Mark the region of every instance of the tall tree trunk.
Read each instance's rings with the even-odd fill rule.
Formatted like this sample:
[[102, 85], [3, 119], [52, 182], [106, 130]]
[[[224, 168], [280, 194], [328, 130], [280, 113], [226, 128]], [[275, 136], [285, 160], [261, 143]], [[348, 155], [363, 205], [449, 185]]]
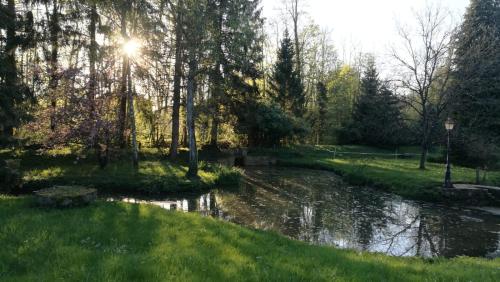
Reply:
[[[5, 85], [9, 92], [11, 92], [16, 89], [18, 83], [16, 57], [17, 44], [16, 43], [16, 15], [15, 0], [8, 0], [7, 5], [7, 12], [9, 17], [8, 22], [6, 33], [7, 39], [6, 37], [5, 55], [6, 53], [5, 81]], [[13, 137], [13, 123], [15, 123], [15, 120], [7, 120], [2, 132], [5, 137]], [[13, 109], [15, 106], [14, 97], [10, 97], [6, 99], [8, 99], [9, 107]]]
[[299, 23], [299, 10], [298, 6], [299, 4], [299, 0], [293, 0], [292, 9], [292, 18], [294, 27], [294, 37], [296, 53], [296, 70], [300, 78], [301, 80], [302, 78], [302, 71], [301, 52], [298, 27]]
[[51, 111], [50, 122], [50, 127], [51, 131], [55, 131], [56, 127], [57, 96], [57, 90], [59, 81], [58, 68], [58, 61], [59, 41], [58, 43], [60, 29], [59, 18], [58, 4], [57, 0], [53, 0], [53, 4], [52, 11], [49, 28], [50, 30], [51, 54], [50, 55], [50, 78], [49, 82], [50, 100]]
[[100, 143], [99, 129], [97, 125], [97, 120], [96, 103], [95, 101], [97, 93], [97, 72], [96, 68], [97, 58], [97, 53], [98, 45], [96, 39], [98, 15], [96, 2], [92, 2], [90, 5], [89, 24], [90, 45], [89, 46], [89, 87], [88, 92], [89, 114], [91, 125], [91, 133], [90, 140], [91, 146], [95, 151], [100, 168], [104, 169], [107, 165], [109, 160], [109, 139], [108, 134], [105, 133], [103, 144]]
[[96, 30], [96, 26], [98, 18], [96, 3], [94, 1], [91, 5], [89, 19], [90, 17], [89, 26], [90, 41], [89, 50], [89, 84], [88, 94], [89, 112], [89, 116], [91, 124], [90, 140], [91, 146], [95, 149], [97, 158], [99, 163], [101, 161], [99, 157], [101, 148], [98, 143], [97, 131], [96, 124], [96, 110], [95, 101], [97, 80], [96, 69], [97, 53]]
[[196, 76], [198, 65], [195, 55], [191, 54], [189, 62], [189, 69], [187, 85], [186, 109], [187, 125], [188, 136], [189, 150], [189, 169], [187, 175], [189, 177], [198, 177], [198, 160], [196, 138], [195, 132], [194, 107], [194, 97], [196, 93]]
[[222, 43], [223, 14], [223, 9], [226, 4], [225, 1], [221, 1], [217, 10], [217, 18], [214, 24], [217, 28], [216, 37], [216, 46], [214, 51], [215, 55], [215, 63], [214, 68], [211, 79], [212, 80], [213, 90], [212, 94], [213, 112], [212, 123], [210, 135], [210, 146], [216, 148], [218, 143], [218, 135], [220, 120], [220, 100], [222, 96], [223, 92], [223, 80], [222, 73], [221, 69], [222, 65], [221, 61], [223, 56]]
[[214, 84], [212, 96], [213, 108], [213, 113], [211, 129], [210, 134], [210, 146], [216, 148], [218, 144], [218, 135], [220, 120], [220, 107], [219, 102], [220, 104], [220, 98], [222, 94], [222, 75], [220, 69], [221, 65], [220, 62], [217, 62], [215, 68], [213, 82]]
[[430, 128], [426, 110], [424, 108], [423, 115], [423, 123], [422, 130], [423, 128], [421, 146], [421, 151], [419, 169], [423, 170], [426, 169], [426, 165], [427, 157], [429, 146], [430, 132]]
[[[184, 121], [182, 125], [182, 131], [181, 146], [185, 148], [188, 147], [188, 139], [187, 134], [188, 136], [187, 129], [187, 123], [184, 119]], [[185, 112], [186, 108], [186, 95], [184, 94], [182, 98], [182, 103], [183, 109]]]
[[175, 33], [176, 38], [175, 49], [176, 47], [175, 55], [174, 78], [173, 100], [172, 119], [172, 137], [170, 151], [170, 159], [175, 160], [178, 155], [179, 138], [180, 110], [180, 98], [181, 87], [182, 65], [182, 24], [182, 20], [181, 7], [178, 6], [177, 8], [176, 23], [175, 21], [176, 29]]
[[420, 160], [419, 169], [424, 170], [426, 169], [427, 151], [428, 153], [427, 147], [426, 145], [422, 145], [421, 149]]
[[98, 18], [97, 9], [96, 3], [95, 2], [91, 4], [90, 18], [89, 29], [90, 38], [89, 53], [89, 82], [88, 97], [90, 105], [90, 118], [93, 120], [95, 117], [95, 102], [97, 79], [96, 71], [97, 51], [96, 30], [96, 26]]
[[[127, 121], [127, 95], [128, 97], [127, 88], [127, 78], [128, 60], [125, 53], [122, 57], [122, 73], [120, 90], [121, 94], [119, 103], [118, 126], [118, 142], [121, 148], [126, 148], [126, 139], [125, 132]], [[121, 13], [121, 35], [124, 40], [128, 38], [127, 31], [127, 20], [126, 22], [127, 14], [127, 7], [123, 7]]]
[[128, 106], [130, 122], [132, 142], [132, 146], [133, 152], [132, 156], [134, 168], [138, 168], [138, 150], [137, 137], [135, 117], [134, 102], [134, 94], [132, 88], [132, 81], [131, 72], [130, 59], [127, 58], [127, 73], [128, 89], [127, 93], [128, 99]]

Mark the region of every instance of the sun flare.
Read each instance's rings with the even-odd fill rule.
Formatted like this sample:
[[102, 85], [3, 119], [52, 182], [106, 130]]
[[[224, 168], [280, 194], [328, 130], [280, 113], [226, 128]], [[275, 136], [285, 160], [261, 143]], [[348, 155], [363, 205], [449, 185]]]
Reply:
[[123, 51], [127, 56], [132, 57], [133, 57], [139, 54], [140, 50], [140, 44], [137, 40], [133, 39], [128, 39], [130, 40], [125, 41], [122, 47]]

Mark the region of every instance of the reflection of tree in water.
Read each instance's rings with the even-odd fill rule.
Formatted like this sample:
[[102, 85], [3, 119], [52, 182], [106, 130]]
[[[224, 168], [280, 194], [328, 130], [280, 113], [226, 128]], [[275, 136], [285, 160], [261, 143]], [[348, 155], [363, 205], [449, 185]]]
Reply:
[[376, 239], [372, 248], [373, 251], [380, 251], [394, 255], [401, 256], [411, 255], [416, 256], [436, 256], [453, 257], [461, 255], [474, 256], [484, 256], [489, 253], [494, 252], [498, 247], [498, 235], [494, 232], [488, 232], [495, 224], [486, 220], [487, 216], [482, 219], [472, 219], [468, 222], [463, 222], [465, 217], [463, 212], [452, 211], [442, 208], [423, 208], [402, 202], [397, 205], [393, 205], [391, 210], [386, 216], [392, 219], [386, 229], [380, 230], [380, 235], [375, 235]]
[[375, 228], [385, 228], [387, 218], [384, 212], [384, 208], [386, 207], [385, 199], [384, 199], [378, 195], [381, 195], [370, 190], [362, 190], [358, 192], [352, 192], [352, 216], [355, 233], [360, 249], [365, 250], [369, 250]]
[[429, 248], [432, 254], [448, 257], [453, 257], [462, 255], [471, 256], [484, 256], [497, 250], [500, 242], [498, 234], [500, 227], [495, 217], [491, 216], [485, 215], [480, 218], [466, 212], [450, 211], [443, 212], [438, 214], [432, 211], [422, 211], [427, 216], [422, 216], [422, 234], [423, 240], [429, 244]]
[[483, 256], [498, 249], [498, 218], [483, 216], [478, 220], [464, 216], [464, 212], [422, 205], [405, 201], [393, 196], [369, 189], [348, 187], [332, 173], [303, 170], [291, 170], [267, 169], [247, 172], [242, 186], [238, 192], [217, 191], [198, 197], [192, 202], [188, 202], [190, 211], [194, 207], [204, 215], [214, 216], [255, 228], [276, 230], [289, 237], [319, 244], [336, 245], [341, 247], [389, 253], [393, 255], [450, 256], [462, 255]]

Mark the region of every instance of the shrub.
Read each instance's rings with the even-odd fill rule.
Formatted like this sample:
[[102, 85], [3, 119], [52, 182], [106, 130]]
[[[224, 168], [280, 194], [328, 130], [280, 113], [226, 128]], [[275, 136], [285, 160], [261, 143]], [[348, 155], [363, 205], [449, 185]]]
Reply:
[[10, 193], [21, 189], [22, 185], [22, 175], [20, 171], [20, 161], [16, 160], [0, 160], [0, 193]]

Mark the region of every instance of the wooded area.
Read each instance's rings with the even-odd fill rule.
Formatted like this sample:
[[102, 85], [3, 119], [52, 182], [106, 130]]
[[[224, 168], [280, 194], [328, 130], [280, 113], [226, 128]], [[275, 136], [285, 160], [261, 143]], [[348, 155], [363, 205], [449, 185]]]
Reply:
[[490, 167], [497, 164], [500, 129], [500, 9], [498, 0], [473, 0], [460, 26], [453, 25], [444, 9], [432, 6], [415, 13], [413, 28], [399, 26], [400, 44], [392, 47], [393, 71], [381, 79], [377, 69], [377, 58], [369, 54], [358, 54], [355, 63], [341, 61], [327, 31], [305, 17], [302, 8], [305, 0], [288, 0], [283, 2], [284, 23], [280, 24], [276, 35], [269, 34], [259, 0], [192, 0], [74, 1], [52, 0], [26, 1], [2, 0], [0, 4], [0, 128], [3, 143], [48, 148], [78, 144], [95, 153], [101, 167], [106, 167], [111, 154], [123, 149], [130, 150], [134, 166], [138, 165], [138, 151], [146, 146], [168, 150], [171, 160], [176, 159], [181, 148], [189, 148], [189, 175], [197, 176], [198, 150], [234, 147], [271, 147], [293, 144], [359, 144], [390, 148], [406, 145], [419, 145], [422, 153], [420, 167], [425, 168], [428, 150], [435, 144], [442, 144], [445, 136], [444, 122], [449, 116], [458, 121], [453, 140], [454, 156], [457, 162], [475, 166]]

